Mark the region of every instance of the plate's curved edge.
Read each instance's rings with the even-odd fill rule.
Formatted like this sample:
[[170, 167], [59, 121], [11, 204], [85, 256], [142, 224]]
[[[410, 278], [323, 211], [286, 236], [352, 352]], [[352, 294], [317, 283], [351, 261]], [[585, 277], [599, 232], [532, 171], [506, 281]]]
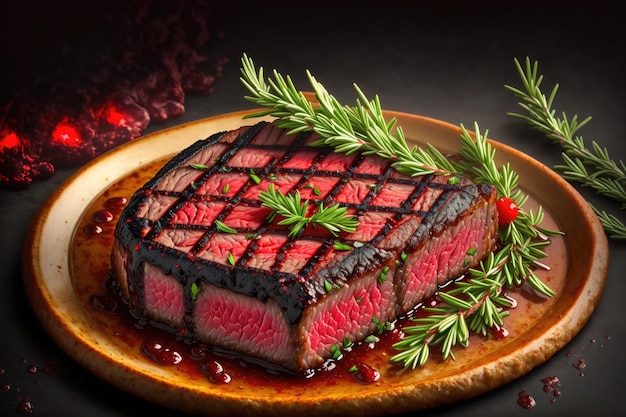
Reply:
[[[524, 348], [532, 360], [522, 365], [504, 356], [492, 366], [514, 366], [511, 379], [515, 379], [545, 361], [568, 342], [584, 325], [599, 302], [605, 283], [608, 265], [608, 241], [598, 219], [579, 193], [568, 183], [551, 170], [532, 158], [523, 155], [546, 169], [546, 173], [576, 199], [582, 202], [592, 235], [596, 238], [594, 244], [595, 254], [589, 267], [590, 278], [582, 290], [593, 296], [587, 299], [585, 305], [574, 304], [554, 327], [561, 327], [571, 333], [547, 351], [542, 344], [553, 343], [549, 335], [545, 335], [545, 339], [538, 339]], [[37, 257], [36, 249], [41, 244], [42, 228], [45, 223], [56, 198], [64, 191], [97, 161], [92, 161], [81, 168], [57, 189], [40, 208], [28, 230], [23, 249], [22, 268], [26, 292], [33, 308], [37, 303], [49, 298], [48, 288], [38, 284], [37, 276], [42, 273], [40, 265], [32, 261]], [[67, 340], [58, 324], [64, 325], [62, 317], [55, 307], [50, 304], [49, 309], [35, 308], [37, 317], [56, 342], [66, 350], [75, 341]], [[419, 407], [414, 403], [415, 393], [411, 386], [397, 392], [382, 403], [397, 406], [397, 410], [406, 411], [415, 410], [419, 408], [429, 408], [447, 403], [444, 396], [426, 401]], [[381, 399], [375, 399], [370, 402], [365, 397], [359, 399], [360, 403], [330, 400], [324, 403], [307, 403], [315, 413], [326, 412], [336, 415], [342, 414], [347, 415], [357, 410], [354, 405], [367, 408], [381, 403]], [[475, 388], [482, 387], [465, 398], [480, 394], [499, 386], [503, 382], [493, 385], [485, 382], [484, 373], [490, 371], [490, 367], [486, 367], [480, 375], [473, 373], [465, 375], [468, 383], [472, 382]], [[134, 378], [144, 378], [141, 374], [131, 375], [128, 381], [114, 381], [111, 375], [98, 375], [108, 382], [147, 400], [157, 402], [153, 395], [147, 396], [133, 389]], [[242, 403], [234, 409], [229, 408], [227, 403], [222, 403], [224, 413], [236, 412], [248, 415], [254, 415], [263, 410], [264, 403]], [[91, 345], [86, 356], [73, 358], [83, 366], [93, 372], [89, 362], [107, 355]], [[395, 117], [417, 117], [447, 130], [461, 131], [458, 127], [435, 119], [398, 112], [388, 112]], [[212, 117], [208, 119], [236, 117], [251, 113], [247, 110]], [[197, 123], [207, 123], [207, 118], [178, 126], [170, 129], [185, 129]], [[497, 147], [520, 155], [520, 152], [501, 143], [493, 142]], [[573, 327], [567, 328], [567, 320], [584, 317]], [[154, 389], [167, 391], [165, 386], [159, 381], [153, 381]], [[203, 410], [188, 405], [185, 411], [203, 414]], [[163, 391], [160, 404], [166, 406], [170, 397]], [[449, 388], [462, 398], [463, 387]], [[125, 151], [125, 144], [104, 155]], [[160, 131], [135, 140], [149, 140], [153, 135], [164, 133]], [[288, 404], [283, 404], [288, 412], [294, 412]], [[441, 381], [432, 381], [435, 385]]]

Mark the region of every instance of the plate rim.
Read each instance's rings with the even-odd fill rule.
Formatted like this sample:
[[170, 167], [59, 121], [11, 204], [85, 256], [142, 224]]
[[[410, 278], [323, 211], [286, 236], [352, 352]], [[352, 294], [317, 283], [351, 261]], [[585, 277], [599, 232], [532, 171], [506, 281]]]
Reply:
[[[173, 397], [166, 377], [160, 378], [131, 366], [121, 358], [113, 358], [97, 346], [80, 344], [82, 340], [75, 335], [62, 314], [63, 306], [53, 305], [52, 293], [43, 276], [43, 265], [33, 261], [42, 259], [42, 238], [49, 235], [47, 222], [53, 210], [58, 209], [54, 204], [64, 193], [68, 193], [86, 173], [90, 172], [108, 159], [117, 157], [160, 136], [221, 120], [240, 119], [240, 125], [246, 124], [243, 116], [259, 110], [253, 109], [221, 114], [185, 123], [148, 134], [112, 149], [82, 166], [51, 193], [37, 211], [27, 231], [22, 253], [22, 274], [27, 297], [37, 318], [54, 342], [82, 366], [108, 383], [143, 399], [166, 407]], [[507, 365], [516, 367], [511, 371], [516, 375], [507, 381], [490, 382], [483, 380], [480, 389], [464, 390], [462, 386], [446, 387], [446, 381], [431, 380], [433, 384], [456, 393], [454, 402], [484, 393], [519, 377], [547, 360], [577, 334], [595, 310], [603, 292], [608, 270], [608, 240], [599, 221], [580, 193], [570, 184], [552, 170], [540, 162], [508, 145], [489, 139], [497, 151], [501, 150], [538, 169], [559, 187], [562, 191], [578, 202], [593, 240], [594, 255], [588, 265], [590, 277], [579, 291], [585, 296], [586, 306], [576, 302], [564, 311], [560, 319], [538, 338], [520, 348], [532, 358], [523, 364], [506, 362], [512, 354], [520, 355], [518, 350], [489, 363], [480, 370], [470, 370], [462, 373], [468, 383], [483, 375], [496, 371], [492, 368]], [[411, 400], [415, 398], [415, 385], [394, 388], [387, 400], [372, 399], [367, 394], [347, 400], [339, 396], [330, 395], [323, 398], [311, 398], [295, 403], [286, 398], [263, 399], [233, 395], [216, 396], [218, 406], [210, 410], [219, 414], [238, 413], [244, 415], [260, 415], [268, 412], [268, 406], [279, 406], [282, 414], [286, 415], [295, 412], [316, 414], [323, 412], [334, 415], [350, 415], [367, 410], [369, 414], [386, 413], [379, 410], [391, 404], [395, 405], [394, 412], [411, 411], [435, 407], [451, 402], [445, 400], [448, 395], [440, 393], [438, 397], [424, 398], [421, 404], [412, 404]], [[431, 125], [435, 128], [461, 132], [460, 128], [447, 122], [424, 116], [395, 111], [384, 111], [385, 115], [400, 120], [413, 120]], [[107, 371], [95, 370], [93, 360], [107, 361], [121, 368], [128, 374], [126, 380], [120, 382], [114, 370]], [[206, 414], [207, 410], [201, 406], [201, 402], [187, 401], [180, 410], [198, 414]], [[150, 394], [132, 388], [138, 379], [145, 383], [146, 377], [153, 390]], [[191, 397], [205, 396], [206, 392], [200, 390], [196, 384], [183, 387]], [[548, 333], [554, 334], [555, 329], [566, 333], [560, 341], [553, 341]], [[109, 184], [99, 187], [101, 191], [125, 174], [108, 176]], [[139, 161], [131, 171], [151, 161]], [[63, 268], [58, 268], [59, 277], [64, 277], [66, 272]], [[566, 322], [578, 317], [577, 322], [571, 327]], [[553, 345], [547, 351], [540, 348], [545, 344]], [[81, 351], [83, 355], [75, 354], [74, 349]], [[67, 338], [67, 332], [71, 333], [74, 338]], [[239, 402], [227, 401], [235, 397]]]

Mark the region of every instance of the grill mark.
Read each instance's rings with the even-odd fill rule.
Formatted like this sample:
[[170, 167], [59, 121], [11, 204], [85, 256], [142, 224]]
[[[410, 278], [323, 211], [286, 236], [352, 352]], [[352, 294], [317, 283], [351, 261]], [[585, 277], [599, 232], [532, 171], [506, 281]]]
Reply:
[[340, 179], [331, 189], [328, 193], [324, 200], [324, 204], [329, 205], [332, 201], [333, 197], [337, 196], [341, 192], [356, 170], [361, 163], [364, 159], [363, 155], [359, 155], [352, 163], [350, 167], [344, 174], [338, 172]]
[[[272, 173], [281, 173], [277, 165], [286, 162], [297, 154], [297, 150], [302, 148], [303, 144], [310, 136], [313, 132], [302, 132], [295, 137], [293, 142], [289, 145], [259, 145], [250, 143], [256, 135], [246, 143], [246, 148], [271, 149], [292, 149], [282, 155], [280, 160], [275, 157], [259, 172], [253, 172], [262, 180]], [[246, 193], [249, 187], [256, 184], [250, 177], [241, 189], [232, 197], [221, 197], [227, 204], [216, 220], [223, 220], [231, 213], [232, 209], [243, 200], [242, 196]], [[246, 249], [237, 261], [237, 265], [246, 265], [259, 247], [258, 243], [254, 241], [247, 245]], [[204, 248], [210, 239], [217, 232], [217, 228], [214, 224], [197, 243], [192, 250], [191, 253], [195, 255], [199, 251]], [[280, 265], [277, 265], [278, 260], [284, 258], [289, 246], [283, 244], [277, 254], [275, 263], [270, 267], [270, 271], [277, 272]], [[252, 168], [248, 167], [233, 167], [232, 171], [243, 173], [249, 173]], [[252, 205], [261, 206], [260, 201], [245, 199], [246, 203]], [[255, 231], [260, 234], [267, 229], [271, 225], [267, 224]], [[253, 229], [242, 229], [236, 228], [237, 232], [246, 231], [253, 231]], [[319, 151], [317, 159], [323, 158], [324, 153]], [[236, 155], [236, 150], [231, 156]], [[271, 129], [276, 129], [273, 125]]]
[[362, 214], [371, 208], [370, 202], [376, 197], [387, 182], [389, 177], [394, 169], [390, 166], [388, 166], [382, 176], [381, 175], [376, 183], [376, 186], [371, 188], [367, 196], [363, 200], [358, 210], [358, 214]]
[[[169, 224], [171, 220], [190, 198], [195, 195], [195, 190], [205, 183], [213, 175], [219, 170], [221, 170], [224, 165], [237, 151], [255, 138], [262, 129], [264, 125], [259, 124], [254, 126], [238, 136], [229, 147], [226, 148], [223, 153], [213, 165], [209, 166], [196, 182], [192, 183], [182, 192], [179, 200], [166, 212], [167, 213], [155, 222], [162, 227]], [[213, 145], [223, 137], [225, 133], [223, 133], [216, 139], [203, 142], [199, 142], [201, 146], [192, 147], [193, 153], [184, 152], [180, 158], [176, 158], [166, 165], [168, 169], [159, 176], [164, 169], [161, 170], [154, 178], [153, 186], [156, 186], [156, 180], [160, 181], [163, 177], [176, 168], [180, 167], [183, 161], [187, 160], [201, 150]], [[153, 240], [158, 234], [154, 228], [145, 238]], [[157, 194], [160, 192], [155, 190]]]
[[[295, 137], [291, 144], [260, 145], [251, 143], [265, 125], [259, 124], [240, 135], [224, 152], [213, 165], [208, 168], [195, 183], [196, 189], [202, 186], [211, 177], [224, 169], [231, 158], [240, 150], [249, 148], [254, 149], [287, 150], [280, 158], [275, 157], [261, 170], [255, 173], [261, 180], [271, 174], [287, 174], [300, 175], [301, 179], [292, 189], [299, 189], [305, 185], [313, 175], [340, 178], [323, 199], [309, 201], [317, 205], [332, 203], [333, 198], [340, 193], [351, 178], [370, 180], [376, 180], [376, 186], [371, 188], [361, 203], [341, 203], [356, 210], [357, 214], [362, 214], [367, 211], [375, 211], [396, 213], [385, 224], [372, 240], [374, 244], [378, 243], [392, 231], [395, 224], [403, 215], [414, 213], [430, 218], [435, 216], [434, 210], [417, 212], [410, 209], [416, 200], [424, 191], [426, 187], [440, 188], [446, 191], [438, 200], [447, 201], [441, 197], [460, 187], [451, 184], [433, 182], [433, 175], [424, 178], [416, 184], [414, 180], [402, 178], [391, 178], [391, 174], [394, 170], [391, 166], [387, 167], [382, 175], [355, 172], [365, 158], [361, 155], [354, 159], [349, 169], [344, 172], [323, 170], [315, 170], [319, 164], [333, 149], [326, 147], [319, 148], [310, 166], [306, 169], [280, 167], [299, 153], [311, 132], [302, 132]], [[152, 232], [146, 237], [152, 241], [164, 227], [193, 230], [206, 230], [205, 234], [199, 239], [189, 253], [195, 255], [206, 246], [211, 237], [218, 232], [214, 222], [211, 226], [170, 224], [171, 220], [187, 201], [198, 201], [204, 199], [226, 202], [225, 207], [215, 219], [222, 221], [231, 213], [232, 208], [243, 201], [252, 206], [261, 206], [260, 201], [241, 198], [254, 183], [250, 177], [234, 196], [230, 197], [197, 195], [191, 185], [181, 193], [163, 190], [154, 190], [155, 194], [179, 198], [177, 202], [159, 219], [152, 222]], [[391, 183], [414, 185], [414, 190], [400, 207], [386, 206], [375, 206], [370, 204], [385, 185]], [[316, 264], [326, 253], [331, 245], [324, 239], [314, 236], [307, 236], [307, 239], [324, 241], [316, 253], [302, 269], [303, 276], [315, 268]], [[292, 245], [294, 240], [302, 237], [304, 229], [288, 243], [281, 246], [270, 271], [277, 271], [284, 262], [285, 254]], [[245, 265], [254, 254], [259, 245], [254, 242], [247, 246], [246, 250], [238, 260], [237, 265]], [[251, 167], [229, 167], [229, 171], [245, 174], [250, 172]], [[260, 234], [271, 225], [267, 224], [255, 231]], [[255, 232], [249, 228], [240, 228], [238, 232]], [[214, 144], [224, 135], [207, 143]], [[334, 239], [347, 243], [347, 239]], [[443, 203], [437, 203], [438, 210]], [[276, 233], [289, 233], [277, 230]], [[194, 150], [198, 151], [204, 147]]]
[[[410, 183], [415, 186], [414, 187], [413, 191], [401, 206], [396, 210], [386, 210], [389, 212], [395, 211], [395, 215], [390, 218], [372, 240], [373, 245], [378, 245], [391, 231], [397, 222], [405, 215], [414, 212], [411, 208], [419, 197], [425, 192], [427, 187], [431, 186], [434, 178], [432, 174], [423, 177], [419, 183], [415, 184], [415, 182]], [[424, 218], [424, 212], [420, 211], [416, 212], [416, 214]]]
[[270, 272], [275, 272], [279, 271], [285, 260], [287, 251], [294, 245], [295, 240], [290, 240], [292, 241], [288, 241], [280, 247], [275, 257], [274, 262], [270, 267]]
[[323, 244], [319, 247], [317, 251], [301, 269], [299, 274], [301, 277], [305, 277], [309, 275], [315, 268], [321, 259], [324, 259], [325, 256], [332, 247], [334, 239], [324, 239]]

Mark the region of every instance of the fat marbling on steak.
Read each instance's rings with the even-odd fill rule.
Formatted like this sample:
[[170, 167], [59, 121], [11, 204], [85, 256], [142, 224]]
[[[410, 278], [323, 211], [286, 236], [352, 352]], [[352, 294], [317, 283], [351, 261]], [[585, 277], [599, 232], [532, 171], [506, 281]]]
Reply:
[[[298, 372], [319, 366], [332, 355], [333, 346], [341, 347], [346, 339], [357, 343], [378, 330], [378, 324], [394, 320], [437, 291], [438, 286], [458, 277], [474, 266], [494, 248], [497, 227], [496, 192], [492, 186], [477, 184], [463, 177], [446, 175], [404, 176], [395, 171], [388, 161], [372, 155], [342, 155], [327, 147], [308, 146], [319, 137], [309, 132], [291, 136], [268, 121], [215, 134], [188, 147], [166, 164], [157, 174], [133, 195], [117, 224], [112, 255], [113, 270], [123, 294], [134, 314], [180, 330], [207, 344], [236, 351]], [[258, 196], [272, 184], [285, 195], [299, 190], [303, 201], [308, 200], [312, 211], [319, 204], [341, 204], [360, 221], [356, 231], [334, 236], [324, 228], [308, 226], [292, 238], [287, 227], [277, 225], [278, 219], [268, 220], [271, 210], [262, 206]], [[225, 232], [219, 222], [234, 230]], [[350, 247], [337, 247], [336, 241]]]

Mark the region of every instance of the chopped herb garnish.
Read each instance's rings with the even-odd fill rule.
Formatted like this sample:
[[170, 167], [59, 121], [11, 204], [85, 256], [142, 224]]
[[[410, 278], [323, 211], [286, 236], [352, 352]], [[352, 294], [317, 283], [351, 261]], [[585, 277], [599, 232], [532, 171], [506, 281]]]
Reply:
[[193, 302], [194, 301], [196, 300], [197, 296], [199, 293], [200, 289], [196, 282], [193, 282], [191, 285], [190, 291]]
[[209, 167], [203, 164], [201, 164], [193, 163], [189, 165], [191, 168], [199, 170], [205, 170]]
[[354, 342], [348, 338], [346, 337], [344, 337], [343, 341], [343, 345], [344, 349], [347, 349], [353, 346], [354, 344]]
[[236, 264], [235, 263], [235, 259], [232, 253], [230, 252], [228, 252], [227, 257], [228, 262], [232, 265]]
[[227, 184], [223, 187], [222, 192], [223, 194], [227, 194], [229, 190], [230, 186], [231, 185]]
[[475, 248], [471, 248], [467, 251], [467, 255], [471, 256], [475, 254], [477, 251], [477, 249]]
[[249, 175], [250, 177], [256, 184], [260, 184], [261, 180], [258, 176], [253, 169], [250, 169]]
[[451, 185], [457, 185], [461, 182], [459, 177], [455, 176], [450, 176], [448, 180], [448, 183]]
[[333, 287], [331, 282], [327, 280], [324, 280], [324, 287], [326, 292], [329, 293], [332, 291]]
[[334, 249], [337, 250], [342, 251], [351, 250], [352, 248], [353, 247], [340, 241], [335, 241], [333, 245]]
[[341, 350], [338, 344], [336, 344], [332, 346], [331, 349], [332, 358], [335, 359], [335, 360], [340, 358], [342, 354]]
[[232, 168], [227, 166], [222, 166], [221, 170], [224, 172], [228, 172], [227, 173], [232, 171]]
[[402, 251], [400, 257], [402, 262], [405, 262], [407, 258], [407, 256], [408, 256], [406, 252]]
[[356, 365], [352, 365], [348, 370], [349, 373], [353, 373], [358, 371], [358, 367]]
[[360, 304], [363, 300], [363, 296], [360, 296], [355, 299], [355, 300], [357, 304]]
[[385, 266], [381, 272], [379, 276], [378, 281], [381, 285], [382, 284], [386, 281], [387, 277], [387, 274], [389, 270], [389, 266]]
[[322, 194], [321, 190], [316, 186], [313, 189], [313, 193], [317, 196], [321, 196]]
[[190, 184], [191, 187], [194, 191], [197, 190], [198, 187], [194, 181], [191, 181]]
[[222, 222], [218, 220], [216, 220], [215, 223], [215, 225], [218, 231], [225, 233], [235, 234], [238, 231], [233, 228], [228, 226]]

